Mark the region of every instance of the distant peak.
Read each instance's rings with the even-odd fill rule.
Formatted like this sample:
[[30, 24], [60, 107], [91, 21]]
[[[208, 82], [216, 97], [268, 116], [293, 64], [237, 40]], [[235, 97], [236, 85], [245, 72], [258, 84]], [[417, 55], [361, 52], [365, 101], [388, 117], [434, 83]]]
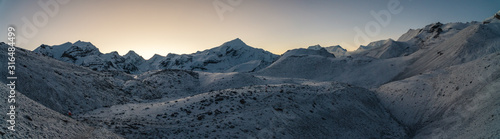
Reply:
[[163, 56], [158, 54], [154, 54], [153, 56], [146, 60], [152, 60], [153, 61], [158, 60], [164, 58]]
[[241, 40], [242, 39], [237, 38], [236, 39], [229, 41], [223, 44], [223, 46], [246, 46], [248, 45]]
[[87, 48], [88, 47], [92, 48], [96, 48], [92, 43], [88, 42], [84, 42], [84, 41], [79, 40], [74, 43], [72, 44], [75, 46]]
[[129, 52], [124, 55], [124, 57], [128, 57], [126, 58], [130, 57], [135, 58], [133, 57], [138, 57], [142, 58], [142, 56], [138, 55], [135, 51], [131, 50]]
[[120, 54], [116, 51], [112, 51], [108, 54], [118, 55]]
[[152, 58], [156, 58], [163, 57], [163, 56], [158, 54], [154, 54], [151, 58], [152, 60]]
[[335, 45], [333, 46], [325, 47], [330, 50], [341, 49], [343, 51], [348, 51], [339, 45]]
[[137, 55], [137, 53], [135, 51], [131, 50], [130, 50], [125, 54], [128, 55]]
[[77, 41], [73, 44], [80, 43], [89, 43], [91, 42], [87, 42], [79, 40]]
[[306, 49], [319, 50], [323, 47], [322, 46], [318, 44], [316, 45], [310, 46]]
[[237, 41], [244, 42], [239, 38], [237, 38], [233, 40], [231, 41]]
[[283, 57], [295, 56], [312, 55], [316, 55], [328, 57], [335, 57], [335, 55], [329, 52], [324, 48], [321, 48], [317, 50], [313, 49], [309, 49], [299, 48], [298, 49], [294, 49], [286, 51], [282, 56]]

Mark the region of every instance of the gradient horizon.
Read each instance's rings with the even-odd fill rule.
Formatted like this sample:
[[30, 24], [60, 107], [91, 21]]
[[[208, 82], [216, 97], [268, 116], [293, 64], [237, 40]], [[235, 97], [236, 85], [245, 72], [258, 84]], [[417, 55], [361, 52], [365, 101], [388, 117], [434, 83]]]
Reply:
[[[349, 0], [317, 0], [313, 1], [295, 0], [277, 0], [273, 1], [259, 0], [233, 0], [241, 3], [235, 4], [225, 0], [207, 0], [203, 1], [185, 0], [152, 0], [148, 1], [116, 0], [101, 1], [97, 0], [66, 0], [66, 3], [58, 5], [58, 12], [48, 16], [46, 23], [37, 25], [37, 33], [17, 47], [33, 50], [42, 44], [54, 45], [81, 40], [91, 42], [104, 53], [116, 51], [121, 55], [126, 54], [129, 50], [133, 50], [147, 59], [155, 54], [166, 55], [170, 53], [185, 54], [203, 50], [218, 46], [225, 42], [239, 38], [252, 47], [261, 48], [276, 54], [280, 54], [290, 49], [307, 47], [318, 44], [324, 47], [335, 45], [340, 45], [349, 50], [353, 50], [372, 41], [383, 40], [391, 38], [395, 40], [409, 29], [421, 28], [428, 24], [439, 22], [459, 22], [482, 21], [486, 18], [490, 17], [499, 10], [500, 1], [490, 0], [469, 1], [463, 0], [443, 0], [439, 1], [425, 0], [392, 0], [400, 2], [402, 9], [400, 13], [391, 15], [391, 20], [374, 35], [369, 37], [369, 41], [362, 43], [355, 43], [354, 39], [357, 34], [353, 29], [357, 27], [363, 30], [367, 23], [378, 20], [372, 16], [371, 11], [378, 12], [382, 10], [388, 10], [387, 5], [391, 0], [375, 1]], [[5, 42], [7, 38], [7, 27], [11, 25], [15, 26], [17, 30], [16, 35], [23, 35], [20, 30], [27, 21], [32, 21], [34, 16], [39, 12], [45, 10], [37, 2], [46, 3], [58, 0], [14, 1], [0, 0], [0, 42]], [[221, 17], [213, 3], [217, 2], [221, 7], [233, 9], [223, 13]]]

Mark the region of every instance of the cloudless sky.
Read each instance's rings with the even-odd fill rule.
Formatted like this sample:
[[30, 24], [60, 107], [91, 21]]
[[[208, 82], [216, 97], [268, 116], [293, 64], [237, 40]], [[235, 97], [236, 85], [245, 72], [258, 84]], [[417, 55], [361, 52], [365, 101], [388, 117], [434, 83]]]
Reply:
[[[323, 46], [340, 45], [349, 50], [353, 50], [372, 41], [391, 38], [396, 39], [410, 29], [422, 28], [426, 25], [436, 22], [459, 22], [482, 21], [500, 10], [500, 0], [393, 0], [400, 3], [402, 10], [399, 14], [391, 14], [391, 19], [386, 26], [380, 26], [380, 32], [368, 37], [369, 41], [361, 41], [357, 44], [354, 40], [357, 35], [353, 28], [360, 28], [364, 33], [366, 24], [373, 22], [377, 23], [376, 18], [369, 11], [379, 12], [388, 9], [387, 5], [391, 0], [60, 0], [67, 3], [58, 3], [58, 0], [0, 0], [0, 33], [0, 41], [7, 41], [7, 26], [15, 26], [18, 38], [18, 46], [31, 50], [43, 44], [54, 45], [81, 40], [91, 42], [104, 52], [118, 51], [122, 56], [130, 50], [134, 50], [147, 59], [156, 54], [165, 55], [169, 53], [192, 53], [218, 46], [227, 41], [239, 38], [252, 47], [261, 48], [280, 55], [287, 50], [297, 48], [302, 48], [318, 44]], [[57, 8], [49, 5], [49, 9], [59, 9], [51, 16], [38, 3], [56, 2]], [[37, 32], [27, 29], [26, 24], [33, 24]], [[228, 8], [232, 10], [218, 14], [217, 9]]]

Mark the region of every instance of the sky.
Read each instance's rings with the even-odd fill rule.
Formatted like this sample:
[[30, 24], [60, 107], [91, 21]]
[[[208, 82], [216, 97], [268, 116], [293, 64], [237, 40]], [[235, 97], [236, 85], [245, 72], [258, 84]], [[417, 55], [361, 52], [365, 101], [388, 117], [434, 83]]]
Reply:
[[0, 33], [0, 41], [7, 41], [7, 29], [10, 25], [16, 28], [17, 47], [33, 50], [42, 44], [56, 45], [68, 42], [84, 41], [91, 42], [105, 54], [115, 50], [121, 55], [126, 54], [129, 50], [133, 50], [147, 59], [155, 54], [166, 55], [170, 53], [187, 54], [219, 46], [223, 43], [234, 39], [239, 38], [252, 47], [261, 48], [276, 54], [281, 54], [288, 50], [298, 48], [305, 48], [312, 45], [330, 46], [339, 45], [349, 50], [355, 50], [361, 45], [365, 45], [372, 41], [383, 40], [391, 38], [395, 40], [410, 29], [416, 29], [435, 22], [459, 22], [482, 21], [500, 10], [500, 0], [494, 0], [140, 0], [0, 0]]

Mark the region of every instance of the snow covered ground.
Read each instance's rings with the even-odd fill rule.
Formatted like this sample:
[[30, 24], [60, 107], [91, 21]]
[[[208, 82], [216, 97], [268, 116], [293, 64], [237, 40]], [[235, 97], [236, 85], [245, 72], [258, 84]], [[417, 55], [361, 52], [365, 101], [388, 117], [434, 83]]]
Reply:
[[327, 83], [319, 85], [298, 85], [286, 84], [253, 86], [215, 91], [204, 93], [170, 101], [163, 101], [152, 103], [118, 105], [108, 108], [98, 109], [78, 117], [79, 121], [84, 121], [100, 127], [105, 127], [123, 135], [127, 138], [141, 138], [145, 137], [156, 138], [166, 137], [179, 138], [236, 138], [240, 137], [275, 138], [320, 138], [324, 137], [335, 138], [401, 138], [405, 137], [404, 127], [399, 125], [382, 106], [374, 93], [368, 90], [361, 88], [339, 83]]

